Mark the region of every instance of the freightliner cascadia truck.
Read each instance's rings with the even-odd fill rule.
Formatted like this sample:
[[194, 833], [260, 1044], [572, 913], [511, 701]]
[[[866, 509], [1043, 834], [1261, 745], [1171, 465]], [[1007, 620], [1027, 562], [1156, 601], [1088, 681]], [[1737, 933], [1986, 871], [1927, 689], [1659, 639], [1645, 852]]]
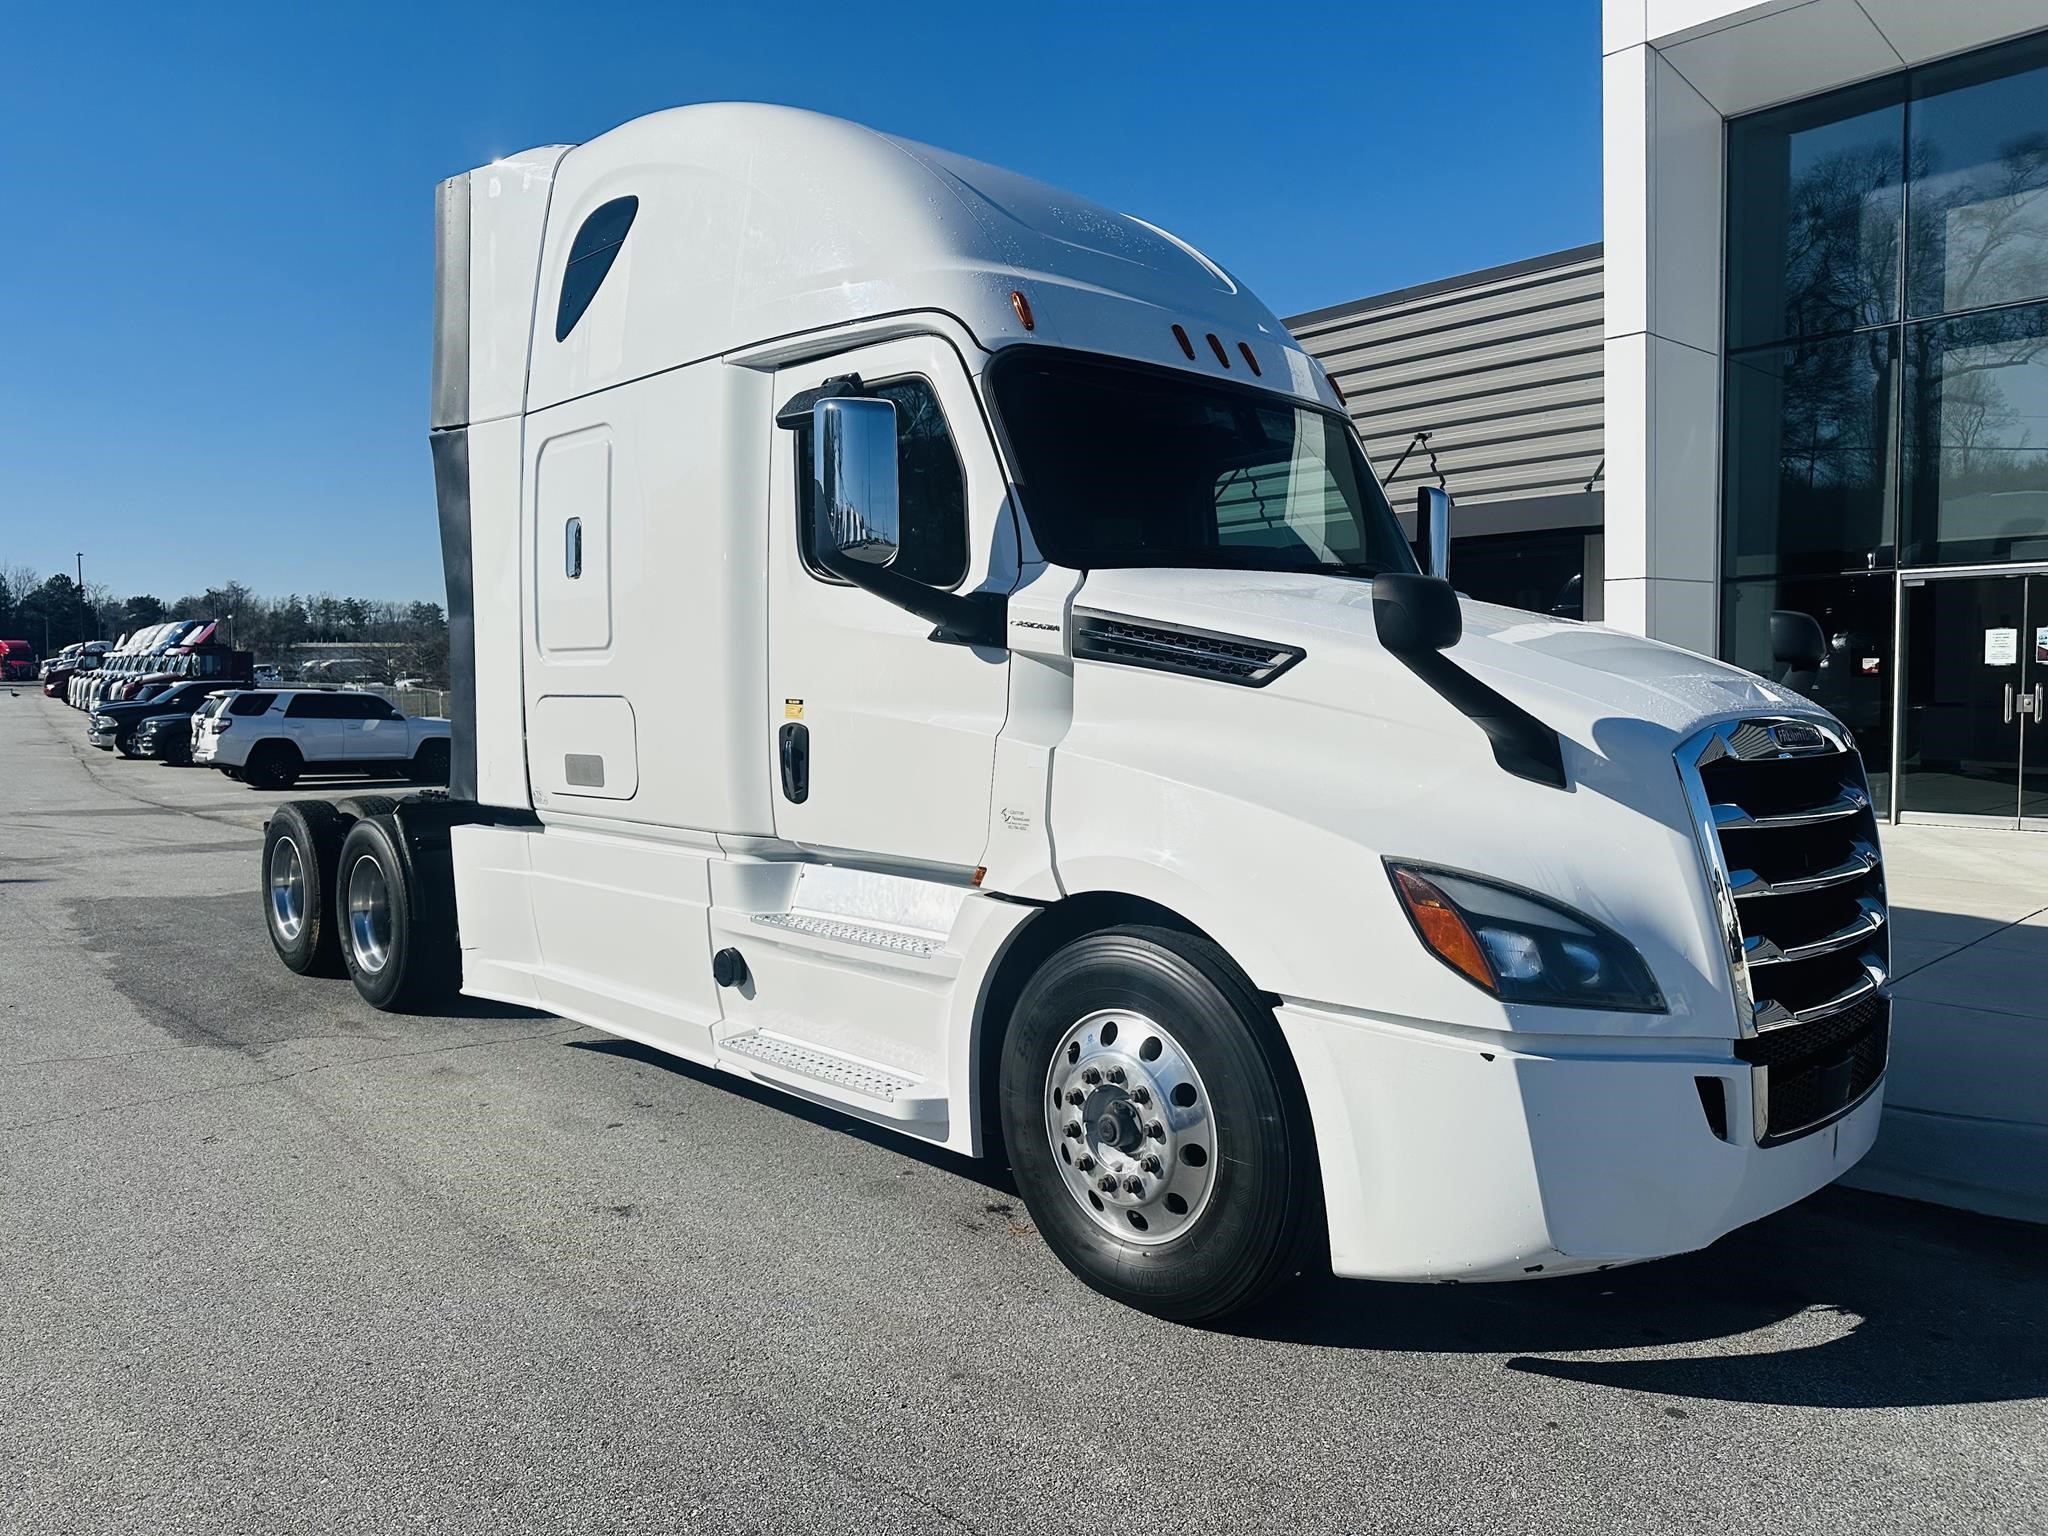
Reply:
[[1875, 819], [1855, 743], [1833, 716], [1757, 675], [1620, 632], [1467, 601], [1445, 580], [1445, 498], [1425, 491], [1407, 527], [1378, 486], [1329, 378], [1231, 272], [1161, 228], [999, 169], [813, 113], [758, 105], [699, 105], [648, 115], [580, 145], [523, 152], [440, 185], [431, 437], [450, 610], [454, 751], [447, 793], [280, 806], [267, 827], [262, 877], [273, 945], [294, 970], [345, 969], [374, 1006], [426, 1008], [444, 988], [541, 1009], [961, 1153], [1006, 1157], [1040, 1233], [1086, 1283], [1161, 1316], [1208, 1319], [1248, 1306], [1309, 1264], [1383, 1280], [1474, 1281], [1562, 1275], [1696, 1249], [1835, 1180], [1873, 1142], [1888, 1044], [1886, 906]]

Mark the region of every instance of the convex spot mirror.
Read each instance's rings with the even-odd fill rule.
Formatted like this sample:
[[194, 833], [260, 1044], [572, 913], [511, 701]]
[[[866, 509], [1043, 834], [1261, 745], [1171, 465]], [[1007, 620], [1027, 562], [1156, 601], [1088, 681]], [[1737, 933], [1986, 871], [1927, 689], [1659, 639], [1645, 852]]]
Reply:
[[1449, 529], [1452, 501], [1448, 493], [1438, 487], [1420, 487], [1418, 493], [1415, 550], [1419, 564], [1428, 576], [1448, 580]]
[[813, 559], [830, 569], [848, 561], [886, 567], [897, 555], [900, 542], [896, 407], [887, 399], [842, 397], [819, 400], [813, 408], [813, 469], [816, 485], [816, 516], [812, 527]]

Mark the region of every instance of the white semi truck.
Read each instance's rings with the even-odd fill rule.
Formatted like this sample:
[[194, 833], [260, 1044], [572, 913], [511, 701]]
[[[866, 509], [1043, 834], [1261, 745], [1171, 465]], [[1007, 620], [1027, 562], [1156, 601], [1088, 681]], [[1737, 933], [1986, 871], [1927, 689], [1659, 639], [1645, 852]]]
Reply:
[[294, 970], [344, 967], [378, 1007], [424, 1005], [441, 986], [542, 1009], [969, 1155], [1006, 1155], [1040, 1232], [1077, 1275], [1129, 1304], [1190, 1320], [1228, 1314], [1323, 1255], [1341, 1275], [1461, 1282], [1571, 1273], [1695, 1249], [1834, 1180], [1872, 1144], [1888, 1047], [1886, 909], [1874, 816], [1854, 742], [1824, 710], [1752, 674], [1633, 636], [1461, 600], [1444, 579], [1446, 501], [1425, 493], [1411, 534], [1386, 503], [1328, 378], [1230, 272], [1158, 227], [986, 165], [801, 110], [712, 104], [652, 114], [581, 145], [523, 152], [441, 184], [432, 431], [452, 637], [454, 764], [448, 795], [287, 805], [268, 824], [263, 871], [272, 941]]

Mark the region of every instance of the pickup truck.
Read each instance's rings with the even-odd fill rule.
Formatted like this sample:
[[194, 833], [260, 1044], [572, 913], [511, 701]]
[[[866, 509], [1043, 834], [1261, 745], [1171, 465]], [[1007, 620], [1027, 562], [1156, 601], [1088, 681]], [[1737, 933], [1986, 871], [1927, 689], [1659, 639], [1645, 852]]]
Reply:
[[193, 762], [218, 768], [259, 788], [289, 788], [304, 772], [402, 775], [422, 785], [445, 783], [450, 759], [450, 726], [447, 719], [408, 717], [375, 695], [324, 689], [293, 689], [238, 692], [208, 718], [193, 747]]

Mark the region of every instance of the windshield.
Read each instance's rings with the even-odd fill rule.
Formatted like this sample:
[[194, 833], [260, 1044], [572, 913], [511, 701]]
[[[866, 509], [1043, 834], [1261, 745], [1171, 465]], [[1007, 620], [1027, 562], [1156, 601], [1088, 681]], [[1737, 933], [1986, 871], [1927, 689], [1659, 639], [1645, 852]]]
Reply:
[[993, 394], [1019, 474], [1023, 506], [1040, 549], [1051, 560], [1074, 568], [1175, 567], [1337, 572], [1352, 575], [1415, 571], [1414, 558], [1344, 419], [1255, 389], [1201, 380], [1178, 371], [1034, 349], [1002, 356], [992, 370]]

